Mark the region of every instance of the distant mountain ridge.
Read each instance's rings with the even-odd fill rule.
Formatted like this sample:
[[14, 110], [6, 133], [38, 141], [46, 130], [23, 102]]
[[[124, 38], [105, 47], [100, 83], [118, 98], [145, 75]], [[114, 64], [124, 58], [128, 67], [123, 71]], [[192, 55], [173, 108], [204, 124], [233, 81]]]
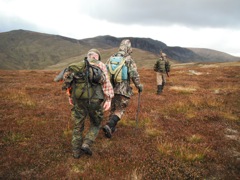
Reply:
[[162, 50], [167, 54], [172, 61], [184, 63], [187, 62], [218, 62], [239, 61], [240, 57], [235, 57], [225, 53], [213, 50], [201, 48], [194, 48], [172, 47], [167, 46], [165, 43], [148, 38], [127, 37], [121, 38], [117, 38], [109, 35], [83, 39], [79, 40], [57, 35], [53, 35], [23, 30], [15, 30], [7, 32], [0, 33], [0, 69], [11, 69], [15, 70], [20, 69], [48, 69], [49, 67], [54, 68], [61, 68], [69, 63], [83, 58], [88, 50], [91, 48], [96, 48], [101, 51], [102, 59], [106, 59], [116, 51], [122, 39], [127, 38], [131, 40], [134, 51], [133, 56], [135, 56], [136, 62], [140, 67], [151, 67], [154, 62], [159, 55], [159, 51]]
[[168, 47], [167, 46], [164, 42], [159, 41], [148, 38], [136, 38], [130, 37], [118, 38], [111, 36], [107, 35], [105, 36], [100, 36], [93, 38], [83, 39], [82, 41], [87, 43], [89, 44], [93, 44], [96, 46], [101, 46], [101, 45], [105, 48], [118, 47], [120, 43], [122, 40], [127, 38], [130, 39], [132, 46], [132, 47], [140, 49], [151, 52], [157, 54], [159, 54], [159, 51]]

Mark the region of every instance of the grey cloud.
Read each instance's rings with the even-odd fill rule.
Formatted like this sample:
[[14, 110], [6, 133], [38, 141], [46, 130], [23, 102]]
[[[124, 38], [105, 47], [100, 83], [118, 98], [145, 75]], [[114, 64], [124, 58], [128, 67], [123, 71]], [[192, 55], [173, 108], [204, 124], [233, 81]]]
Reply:
[[1, 24], [0, 28], [0, 32], [4, 32], [17, 29], [34, 30], [32, 31], [39, 29], [36, 26], [21, 19], [16, 17], [8, 17], [0, 14], [1, 18], [0, 19], [0, 24]]
[[100, 19], [104, 19], [110, 22], [125, 24], [155, 25], [166, 25], [177, 24], [194, 27], [230, 27], [240, 27], [240, 0], [122, 0], [116, 1], [106, 0], [104, 1], [97, 1], [93, 4], [89, 4], [90, 8], [87, 9], [90, 16]]

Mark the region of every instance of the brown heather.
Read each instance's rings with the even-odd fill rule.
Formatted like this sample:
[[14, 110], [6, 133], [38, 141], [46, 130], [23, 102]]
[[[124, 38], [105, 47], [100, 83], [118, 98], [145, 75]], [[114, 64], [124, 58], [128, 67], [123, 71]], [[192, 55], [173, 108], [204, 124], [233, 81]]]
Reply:
[[[139, 179], [239, 179], [240, 175], [240, 69], [240, 62], [235, 63], [203, 64], [175, 65], [162, 95], [156, 96], [155, 73], [149, 69], [139, 69], [142, 81], [144, 85], [144, 91], [141, 96], [141, 107], [139, 116], [138, 129], [135, 120], [138, 100], [137, 90], [131, 100], [129, 108], [119, 124], [116, 132], [111, 140], [105, 138], [101, 131], [93, 147], [93, 157], [84, 156], [77, 160], [73, 159], [71, 155], [71, 144], [72, 122], [70, 118], [70, 107], [65, 93], [61, 91], [61, 83], [56, 83], [52, 81], [58, 71], [42, 71], [0, 71], [0, 179]], [[103, 124], [107, 119], [106, 112]], [[85, 128], [89, 126], [88, 120]]]

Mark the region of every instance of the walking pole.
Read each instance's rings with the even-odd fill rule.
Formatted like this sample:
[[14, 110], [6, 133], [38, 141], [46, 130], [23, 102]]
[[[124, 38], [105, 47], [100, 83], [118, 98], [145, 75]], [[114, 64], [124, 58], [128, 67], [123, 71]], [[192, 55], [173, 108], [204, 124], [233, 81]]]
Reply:
[[140, 109], [140, 92], [138, 92], [138, 104], [136, 116], [136, 126], [138, 129], [138, 116]]

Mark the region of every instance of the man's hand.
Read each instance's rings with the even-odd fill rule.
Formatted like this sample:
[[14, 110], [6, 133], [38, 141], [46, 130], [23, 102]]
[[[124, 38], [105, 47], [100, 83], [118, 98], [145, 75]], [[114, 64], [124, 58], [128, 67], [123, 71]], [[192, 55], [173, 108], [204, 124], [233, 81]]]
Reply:
[[143, 85], [141, 84], [140, 83], [138, 87], [138, 91], [140, 94], [143, 90]]
[[73, 100], [70, 96], [69, 99], [69, 104], [73, 106], [74, 104], [73, 105]]
[[111, 99], [107, 99], [104, 103], [103, 107], [104, 111], [106, 111], [110, 109], [111, 105]]

